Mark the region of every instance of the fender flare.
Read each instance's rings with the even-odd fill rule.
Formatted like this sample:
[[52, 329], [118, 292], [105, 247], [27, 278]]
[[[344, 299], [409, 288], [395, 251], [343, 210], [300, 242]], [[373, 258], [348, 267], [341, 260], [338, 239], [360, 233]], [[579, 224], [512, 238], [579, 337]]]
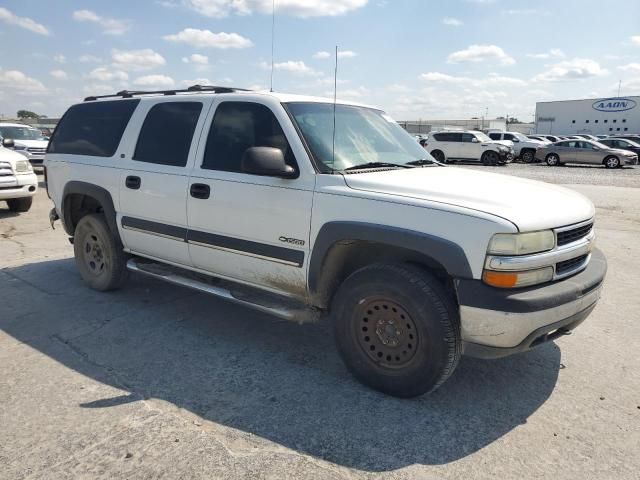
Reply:
[[121, 242], [116, 219], [116, 212], [111, 194], [104, 188], [94, 184], [80, 181], [70, 181], [65, 185], [62, 196], [61, 209], [63, 223], [65, 230], [69, 235], [73, 236], [75, 227], [71, 217], [71, 210], [66, 203], [68, 196], [74, 194], [82, 194], [93, 198], [101, 204], [105, 217], [106, 221], [111, 232], [118, 241]]
[[339, 242], [347, 241], [359, 241], [380, 243], [413, 251], [428, 257], [441, 264], [450, 276], [456, 278], [474, 278], [466, 254], [461, 246], [449, 240], [421, 232], [378, 224], [359, 222], [336, 221], [324, 224], [319, 231], [313, 246], [309, 263], [308, 281], [309, 289], [312, 294], [318, 293], [323, 270], [331, 248]]

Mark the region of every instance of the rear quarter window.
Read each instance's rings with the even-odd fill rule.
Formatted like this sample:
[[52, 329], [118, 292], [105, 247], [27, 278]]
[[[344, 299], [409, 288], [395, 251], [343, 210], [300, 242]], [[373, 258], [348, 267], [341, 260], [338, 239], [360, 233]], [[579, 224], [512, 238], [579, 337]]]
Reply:
[[91, 102], [73, 105], [65, 114], [56, 128], [48, 146], [47, 153], [82, 155], [101, 157], [110, 157], [114, 155], [129, 121], [139, 102], [140, 99], [126, 100]]

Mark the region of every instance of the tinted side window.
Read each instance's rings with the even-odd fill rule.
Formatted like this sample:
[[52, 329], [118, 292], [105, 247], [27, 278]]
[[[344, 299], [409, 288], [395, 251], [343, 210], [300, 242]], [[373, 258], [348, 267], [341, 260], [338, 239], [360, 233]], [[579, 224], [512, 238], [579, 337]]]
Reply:
[[507, 140], [512, 140], [512, 142], [515, 138], [513, 134], [504, 134], [504, 139]]
[[135, 149], [133, 160], [150, 163], [175, 166], [186, 166], [189, 152], [194, 132], [202, 107], [202, 102], [167, 102], [154, 105], [149, 111], [142, 126]]
[[475, 135], [468, 133], [463, 133], [462, 136], [462, 142], [471, 143], [474, 138], [476, 138]]
[[501, 137], [499, 133], [489, 133], [489, 137], [493, 140], [498, 140], [502, 139], [499, 137]]
[[208, 137], [202, 165], [202, 169], [207, 169], [234, 172], [241, 172], [241, 159], [248, 148], [259, 146], [279, 148], [283, 153], [287, 164], [297, 169], [297, 167], [292, 150], [277, 119], [269, 108], [263, 105], [255, 103], [233, 102], [223, 102], [217, 107]]
[[462, 142], [462, 133], [450, 133], [450, 141], [457, 142]]
[[47, 153], [55, 153], [104, 157], [110, 157], [114, 155], [120, 142], [123, 133], [140, 99], [133, 100], [101, 101], [84, 103], [72, 106], [64, 115], [54, 132], [47, 149]]
[[440, 133], [438, 134], [434, 134], [433, 136], [435, 140], [440, 141], [446, 141], [446, 134]]

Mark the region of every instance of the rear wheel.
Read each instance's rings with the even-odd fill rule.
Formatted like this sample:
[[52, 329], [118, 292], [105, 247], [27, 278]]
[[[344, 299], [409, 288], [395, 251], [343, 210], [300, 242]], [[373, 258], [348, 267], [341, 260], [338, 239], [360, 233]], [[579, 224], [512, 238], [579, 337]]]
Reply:
[[445, 163], [445, 156], [443, 152], [439, 150], [434, 150], [431, 154], [434, 158], [437, 161], [441, 163]]
[[498, 164], [499, 162], [499, 156], [496, 152], [492, 151], [488, 151], [483, 154], [481, 158], [481, 162], [486, 166], [494, 166]]
[[535, 158], [535, 153], [531, 150], [526, 150], [521, 154], [521, 158], [524, 164], [525, 163], [531, 163], [533, 162]]
[[604, 163], [606, 168], [617, 168], [621, 166], [620, 161], [617, 157], [613, 156], [612, 156], [605, 158]]
[[548, 166], [557, 166], [560, 164], [560, 160], [558, 155], [554, 153], [547, 155], [546, 159], [545, 160]]
[[461, 349], [459, 320], [456, 308], [442, 286], [430, 273], [409, 264], [381, 263], [368, 266], [355, 272], [343, 282], [333, 302], [334, 329], [337, 345], [342, 358], [353, 375], [365, 385], [388, 394], [401, 397], [412, 397], [435, 390], [452, 374], [459, 360]]
[[25, 212], [29, 211], [32, 205], [33, 197], [25, 197], [21, 198], [7, 200], [8, 208], [9, 206], [10, 211], [15, 212]]
[[76, 227], [74, 237], [74, 253], [77, 266], [83, 279], [91, 288], [101, 291], [113, 290], [121, 286], [127, 278], [127, 271], [126, 266], [127, 256], [118, 241], [111, 233], [103, 215], [99, 214], [90, 214], [81, 218]]

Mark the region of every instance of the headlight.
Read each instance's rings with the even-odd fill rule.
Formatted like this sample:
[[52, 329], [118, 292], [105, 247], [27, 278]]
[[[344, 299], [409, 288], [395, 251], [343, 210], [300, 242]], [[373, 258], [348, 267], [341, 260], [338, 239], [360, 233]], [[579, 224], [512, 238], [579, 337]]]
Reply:
[[498, 147], [499, 151], [505, 152], [509, 151], [509, 148], [505, 146], [500, 146]]
[[25, 160], [21, 160], [16, 162], [16, 172], [21, 173], [32, 171], [32, 167], [29, 161]]
[[488, 254], [501, 255], [523, 255], [542, 252], [550, 250], [555, 246], [555, 234], [550, 230], [536, 232], [512, 234], [498, 234], [494, 235], [490, 242], [488, 249]]

